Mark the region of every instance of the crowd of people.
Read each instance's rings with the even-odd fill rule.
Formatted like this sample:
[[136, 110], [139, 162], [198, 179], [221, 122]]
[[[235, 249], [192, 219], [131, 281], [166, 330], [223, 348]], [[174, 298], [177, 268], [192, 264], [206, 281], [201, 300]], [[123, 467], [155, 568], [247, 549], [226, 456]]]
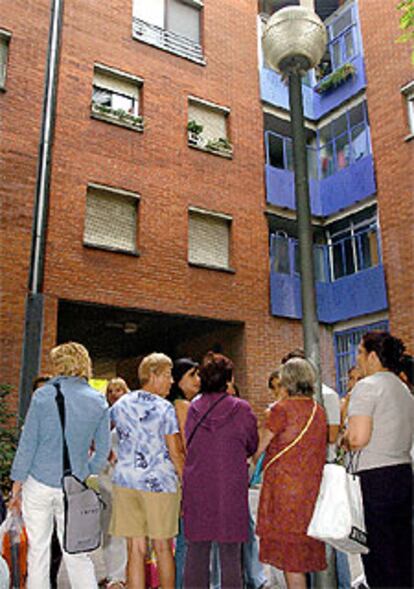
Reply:
[[[102, 545], [107, 577], [99, 584], [110, 589], [146, 589], [146, 564], [149, 542], [155, 553], [161, 589], [234, 589], [266, 587], [265, 563], [283, 572], [288, 589], [305, 589], [312, 581], [308, 574], [326, 569], [326, 545], [306, 535], [317, 497], [325, 461], [334, 459], [338, 447], [357, 453], [357, 472], [361, 480], [369, 550], [362, 558], [369, 587], [412, 588], [412, 448], [414, 432], [413, 359], [405, 354], [402, 342], [386, 332], [365, 333], [359, 346], [356, 366], [350, 371], [348, 392], [340, 407], [338, 394], [324, 384], [322, 390], [323, 407], [315, 399], [316, 371], [300, 349], [286, 355], [268, 379], [274, 400], [259, 423], [248, 402], [242, 399], [234, 382], [234, 363], [223, 354], [208, 352], [200, 364], [188, 357], [173, 361], [163, 353], [152, 353], [143, 359], [137, 369], [141, 388], [131, 392], [123, 379], [117, 377], [108, 382], [106, 397], [87, 384], [93, 370], [89, 354], [82, 345], [71, 342], [55, 347], [51, 352], [53, 374], [34, 391], [11, 472], [14, 483], [8, 509], [22, 511], [29, 541], [27, 589], [45, 589], [56, 586], [56, 565], [62, 557], [73, 589], [96, 589], [98, 585], [92, 560], [87, 553], [69, 554], [62, 548], [65, 516], [62, 489], [62, 433], [56, 401], [56, 383], [60, 385], [66, 408], [66, 438], [73, 472], [81, 481], [97, 474], [99, 489], [107, 506], [102, 515]], [[338, 587], [351, 587], [347, 555], [336, 552]], [[256, 528], [249, 506], [249, 484], [262, 480]]]

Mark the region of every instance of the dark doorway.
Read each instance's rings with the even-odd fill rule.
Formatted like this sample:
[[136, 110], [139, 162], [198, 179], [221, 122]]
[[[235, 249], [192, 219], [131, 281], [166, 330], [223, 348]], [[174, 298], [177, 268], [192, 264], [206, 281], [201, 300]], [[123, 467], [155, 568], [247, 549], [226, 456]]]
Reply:
[[244, 375], [243, 340], [243, 324], [239, 322], [222, 321], [193, 316], [162, 313], [133, 309], [128, 309], [77, 302], [60, 301], [58, 312], [58, 343], [69, 341], [77, 341], [86, 346], [92, 357], [95, 377], [104, 379], [119, 376], [125, 378], [132, 389], [137, 387], [137, 365], [142, 357], [154, 351], [163, 352], [174, 359], [183, 356], [190, 356], [199, 361], [209, 349], [221, 351], [233, 359], [236, 365], [236, 374], [239, 384], [243, 386]]

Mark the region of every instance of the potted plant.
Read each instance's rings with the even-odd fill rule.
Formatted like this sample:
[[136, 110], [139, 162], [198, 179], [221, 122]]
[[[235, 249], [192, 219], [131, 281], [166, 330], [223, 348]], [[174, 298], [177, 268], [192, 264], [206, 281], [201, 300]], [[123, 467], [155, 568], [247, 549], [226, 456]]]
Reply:
[[230, 156], [233, 150], [233, 147], [230, 141], [227, 138], [221, 137], [220, 138], [214, 139], [209, 140], [206, 145], [206, 149], [216, 152], [222, 153]]
[[190, 120], [187, 125], [188, 137], [188, 143], [191, 145], [195, 145], [195, 146], [199, 145], [202, 131], [203, 131], [203, 125], [202, 125], [198, 123], [194, 120]]
[[321, 80], [315, 88], [315, 91], [321, 94], [326, 92], [332, 89], [337, 87], [342, 84], [351, 77], [355, 76], [356, 72], [355, 66], [351, 63], [346, 63]]

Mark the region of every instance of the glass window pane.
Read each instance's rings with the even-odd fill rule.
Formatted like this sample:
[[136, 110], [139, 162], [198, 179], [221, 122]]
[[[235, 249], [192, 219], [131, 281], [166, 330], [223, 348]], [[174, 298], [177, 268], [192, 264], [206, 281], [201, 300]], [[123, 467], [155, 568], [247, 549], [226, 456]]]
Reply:
[[318, 282], [326, 282], [325, 261], [324, 255], [325, 253], [325, 246], [314, 246], [313, 254], [314, 254], [315, 278]]
[[337, 136], [347, 131], [347, 120], [346, 113], [345, 113], [339, 117], [335, 120], [333, 122], [333, 136]]
[[142, 20], [146, 22], [157, 26], [164, 29], [164, 0], [134, 0], [133, 5], [133, 16]]
[[336, 149], [336, 158], [337, 170], [340, 170], [348, 166], [350, 162], [350, 148], [348, 140], [348, 135], [346, 134], [341, 136], [335, 141]]
[[344, 35], [345, 55], [345, 59], [348, 60], [352, 58], [355, 54], [355, 50], [353, 36], [353, 32], [352, 28], [349, 32], [348, 30]]
[[307, 150], [308, 164], [309, 178], [316, 179], [318, 179], [318, 162], [317, 153], [316, 149], [313, 149], [308, 147]]
[[355, 264], [354, 259], [353, 244], [351, 239], [347, 239], [343, 241], [344, 248], [344, 252], [346, 268], [346, 275], [352, 274], [356, 272]]
[[333, 271], [334, 279], [338, 279], [345, 275], [345, 261], [343, 257], [342, 246], [341, 242], [340, 242], [333, 245], [332, 247], [333, 267]]
[[93, 90], [92, 100], [94, 104], [111, 107], [111, 92], [108, 91], [95, 86], [94, 85]]
[[299, 246], [298, 242], [295, 242], [294, 247], [294, 271], [296, 274], [300, 274], [300, 257]]
[[378, 248], [377, 235], [376, 230], [373, 229], [356, 236], [358, 246], [357, 250], [358, 256], [358, 264], [359, 270], [366, 269], [378, 265], [379, 261]]
[[333, 147], [332, 142], [325, 145], [320, 148], [321, 173], [323, 179], [324, 178], [327, 177], [334, 173]]
[[273, 134], [268, 134], [269, 148], [269, 164], [274, 167], [284, 169], [283, 150], [283, 141], [281, 137]]
[[362, 102], [354, 107], [349, 111], [350, 126], [353, 127], [357, 125], [365, 122], [364, 116], [365, 104], [366, 103]]
[[328, 124], [323, 127], [321, 127], [319, 131], [319, 135], [320, 143], [327, 143], [332, 137], [332, 129], [330, 124]]
[[179, 0], [168, 0], [167, 23], [167, 29], [186, 38], [190, 39], [196, 43], [200, 43], [200, 12], [198, 8], [185, 3]]
[[293, 144], [291, 140], [286, 140], [285, 143], [285, 149], [286, 165], [286, 169], [290, 170], [291, 172], [293, 169]]
[[332, 25], [332, 33], [333, 37], [337, 36], [344, 30], [348, 27], [352, 25], [352, 10], [350, 9], [337, 18]]
[[339, 40], [332, 44], [332, 53], [333, 69], [335, 69], [339, 67], [342, 63], [341, 48], [341, 44], [340, 40]]
[[353, 128], [351, 133], [352, 141], [353, 156], [354, 162], [369, 154], [368, 137], [367, 129], [364, 124]]
[[274, 259], [273, 268], [275, 272], [286, 274], [290, 274], [289, 246], [289, 242], [287, 237], [279, 236], [275, 236], [273, 242], [273, 251]]
[[131, 97], [127, 97], [122, 95], [114, 94], [112, 96], [112, 108], [115, 110], [122, 110], [130, 114], [134, 114], [134, 101]]

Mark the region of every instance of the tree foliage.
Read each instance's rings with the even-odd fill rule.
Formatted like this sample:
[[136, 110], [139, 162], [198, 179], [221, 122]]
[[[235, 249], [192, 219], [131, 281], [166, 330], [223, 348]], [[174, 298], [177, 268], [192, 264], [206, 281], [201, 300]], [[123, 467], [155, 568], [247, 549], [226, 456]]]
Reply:
[[401, 0], [397, 5], [397, 9], [401, 11], [400, 20], [400, 28], [403, 32], [397, 40], [399, 42], [410, 42], [413, 46], [411, 57], [411, 60], [414, 66], [414, 0]]

